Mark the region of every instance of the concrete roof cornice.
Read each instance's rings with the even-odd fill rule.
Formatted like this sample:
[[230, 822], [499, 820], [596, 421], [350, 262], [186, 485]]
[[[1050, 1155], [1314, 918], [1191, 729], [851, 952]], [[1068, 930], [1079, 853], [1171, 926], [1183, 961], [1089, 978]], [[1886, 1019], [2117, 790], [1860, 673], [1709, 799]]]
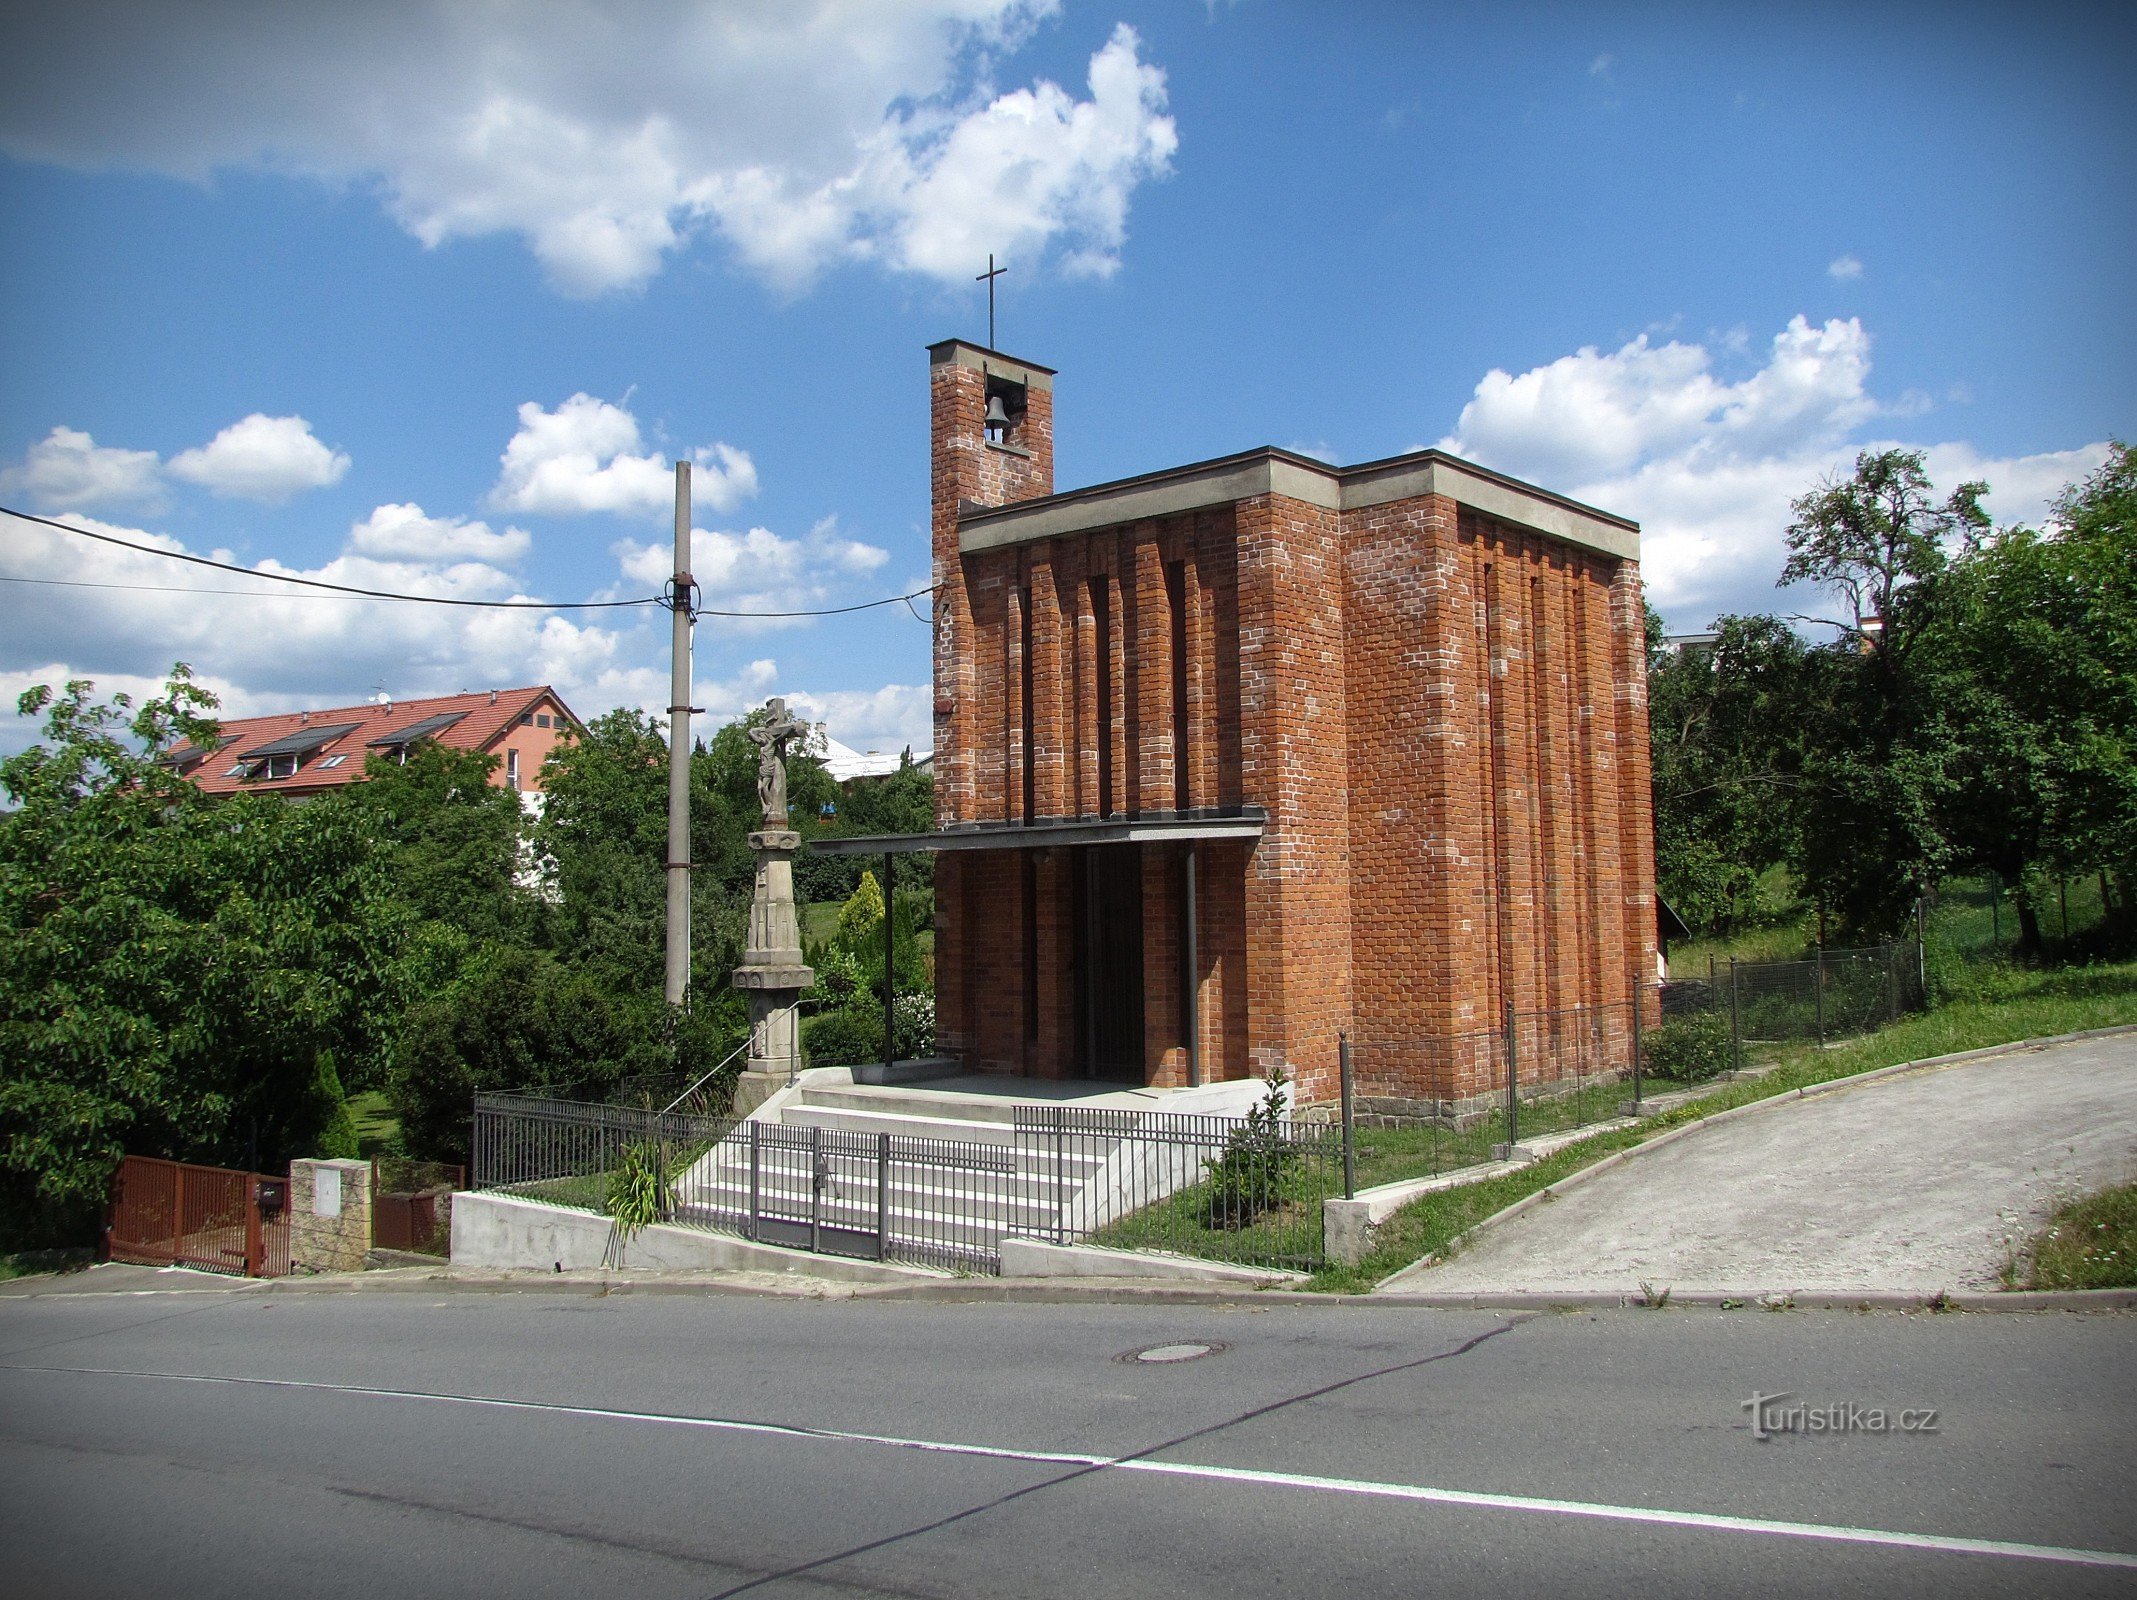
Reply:
[[1434, 449], [1340, 468], [1275, 446], [1262, 448], [998, 507], [969, 507], [959, 516], [960, 550], [965, 554], [1152, 518], [1182, 514], [1261, 495], [1279, 495], [1329, 509], [1355, 510], [1436, 493], [1495, 518], [1619, 559], [1639, 559], [1639, 524]]
[[966, 340], [953, 338], [927, 346], [933, 365], [963, 365], [1037, 389], [1050, 391], [1056, 370]]

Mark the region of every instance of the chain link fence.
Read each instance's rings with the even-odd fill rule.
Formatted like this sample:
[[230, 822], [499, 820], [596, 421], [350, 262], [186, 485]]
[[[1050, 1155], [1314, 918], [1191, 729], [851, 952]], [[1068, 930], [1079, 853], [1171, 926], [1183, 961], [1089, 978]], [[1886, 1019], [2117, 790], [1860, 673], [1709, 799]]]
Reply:
[[1694, 1083], [1746, 1065], [1747, 1051], [1766, 1045], [1805, 1042], [1823, 1044], [1864, 1034], [1926, 1006], [1924, 947], [1911, 941], [1851, 949], [1816, 949], [1803, 959], [1713, 963], [1707, 975], [1668, 981], [1658, 985], [1659, 1024], [1644, 1041], [1643, 1068], [1665, 1080]]

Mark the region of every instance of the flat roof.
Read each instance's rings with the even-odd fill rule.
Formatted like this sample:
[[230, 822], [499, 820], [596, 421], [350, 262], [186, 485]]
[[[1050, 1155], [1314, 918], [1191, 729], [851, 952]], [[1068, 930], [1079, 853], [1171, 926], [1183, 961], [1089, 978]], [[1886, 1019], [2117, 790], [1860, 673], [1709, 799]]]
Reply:
[[1028, 823], [979, 824], [928, 833], [811, 839], [810, 850], [825, 855], [892, 855], [925, 851], [1034, 850], [1099, 844], [1144, 843], [1207, 839], [1255, 839], [1263, 835], [1267, 813], [1259, 806], [1243, 806], [1229, 812], [1100, 819], [1059, 819]]
[[959, 545], [964, 554], [1202, 509], [1270, 493], [1331, 509], [1353, 510], [1436, 493], [1486, 514], [1619, 559], [1639, 559], [1639, 523], [1432, 449], [1341, 468], [1279, 447], [1267, 447], [996, 507], [966, 506], [959, 511]]

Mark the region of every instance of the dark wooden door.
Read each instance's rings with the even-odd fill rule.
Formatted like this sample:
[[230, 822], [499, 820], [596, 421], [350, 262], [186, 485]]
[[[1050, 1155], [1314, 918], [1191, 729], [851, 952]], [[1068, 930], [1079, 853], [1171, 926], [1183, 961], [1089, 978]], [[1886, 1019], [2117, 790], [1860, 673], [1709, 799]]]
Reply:
[[1141, 1084], [1145, 1080], [1144, 1055], [1142, 849], [1136, 845], [1083, 846], [1076, 869], [1078, 1006], [1083, 1070], [1090, 1077]]

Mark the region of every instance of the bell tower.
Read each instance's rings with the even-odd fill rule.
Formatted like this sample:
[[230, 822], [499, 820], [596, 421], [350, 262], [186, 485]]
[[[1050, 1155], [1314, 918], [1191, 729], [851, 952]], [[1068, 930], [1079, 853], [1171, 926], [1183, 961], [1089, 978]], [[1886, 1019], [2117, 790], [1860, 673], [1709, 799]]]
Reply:
[[969, 788], [969, 746], [959, 718], [973, 714], [972, 655], [958, 644], [970, 636], [972, 616], [959, 540], [959, 517], [972, 507], [994, 507], [1051, 495], [1054, 481], [1052, 395], [1054, 370], [955, 338], [930, 346], [932, 580], [935, 586], [934, 731], [938, 823], [964, 814], [957, 798]]

